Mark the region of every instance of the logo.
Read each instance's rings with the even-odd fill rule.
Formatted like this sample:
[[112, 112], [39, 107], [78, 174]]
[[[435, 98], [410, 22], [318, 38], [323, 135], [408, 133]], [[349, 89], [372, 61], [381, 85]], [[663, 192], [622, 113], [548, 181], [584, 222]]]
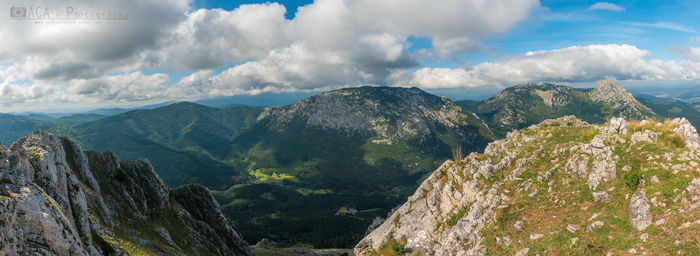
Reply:
[[11, 17], [16, 18], [22, 18], [27, 17], [27, 12], [26, 7], [11, 7], [10, 14]]

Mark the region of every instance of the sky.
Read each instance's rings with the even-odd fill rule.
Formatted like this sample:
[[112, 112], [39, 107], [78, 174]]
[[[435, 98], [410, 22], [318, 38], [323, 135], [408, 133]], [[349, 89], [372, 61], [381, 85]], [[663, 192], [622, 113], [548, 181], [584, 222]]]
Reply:
[[578, 86], [593, 86], [598, 80], [613, 79], [626, 86], [643, 85], [668, 86], [700, 84], [700, 1], [645, 1], [453, 0], [339, 0], [291, 1], [137, 0], [109, 1], [97, 0], [3, 0], [0, 6], [0, 36], [0, 112], [43, 111], [61, 111], [112, 106], [131, 106], [178, 100], [193, 100], [223, 96], [319, 91], [358, 86], [387, 86], [416, 87], [433, 92], [454, 95], [474, 95], [524, 83], [548, 82]]

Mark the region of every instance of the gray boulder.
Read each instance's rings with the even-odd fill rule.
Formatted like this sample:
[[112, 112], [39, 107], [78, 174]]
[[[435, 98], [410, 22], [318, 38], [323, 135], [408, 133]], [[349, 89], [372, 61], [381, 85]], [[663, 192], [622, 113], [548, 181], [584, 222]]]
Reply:
[[652, 217], [650, 211], [650, 207], [644, 191], [641, 190], [634, 193], [630, 200], [628, 217], [631, 225], [635, 227], [639, 231], [645, 230], [648, 226], [652, 224]]

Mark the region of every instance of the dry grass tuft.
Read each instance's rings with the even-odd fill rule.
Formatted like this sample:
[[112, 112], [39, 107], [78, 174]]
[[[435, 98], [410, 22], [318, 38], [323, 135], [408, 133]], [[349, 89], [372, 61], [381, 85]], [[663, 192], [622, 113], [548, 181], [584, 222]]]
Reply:
[[459, 146], [452, 150], [454, 164], [461, 165], [463, 161], [464, 156], [463, 155], [462, 148], [463, 147]]

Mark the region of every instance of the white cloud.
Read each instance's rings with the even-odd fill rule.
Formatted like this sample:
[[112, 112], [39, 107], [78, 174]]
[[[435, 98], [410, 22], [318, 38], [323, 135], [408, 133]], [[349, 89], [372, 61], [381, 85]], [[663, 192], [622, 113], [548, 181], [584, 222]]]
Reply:
[[232, 11], [227, 11], [220, 9], [200, 9], [188, 14], [186, 20], [178, 25], [170, 35], [162, 42], [160, 47], [145, 53], [144, 61], [147, 66], [156, 67], [170, 66], [188, 70], [204, 68], [215, 68], [223, 66], [227, 63], [265, 56], [269, 50], [286, 45], [290, 42], [287, 33], [289, 21], [285, 19], [285, 7], [277, 3], [268, 3], [266, 4], [243, 5]]
[[695, 37], [691, 37], [689, 40], [689, 43], [692, 44], [700, 44], [700, 36], [693, 36]]
[[[444, 57], [456, 52], [481, 51], [488, 48], [480, 41], [495, 33], [503, 33], [529, 15], [530, 11], [538, 6], [538, 1], [530, 0], [473, 1], [449, 0], [428, 3], [416, 0], [404, 1], [392, 1], [360, 0], [356, 1], [320, 0], [299, 9], [293, 20], [283, 20], [284, 10], [279, 4], [254, 5], [229, 12], [218, 10], [200, 10], [189, 15], [189, 19], [177, 29], [180, 39], [172, 41], [175, 49], [162, 54], [165, 63], [183, 63], [192, 62], [212, 64], [200, 66], [207, 68], [219, 66], [226, 60], [239, 60], [252, 59], [208, 78], [199, 72], [180, 82], [169, 91], [173, 95], [198, 95], [202, 97], [271, 91], [316, 90], [361, 85], [386, 84], [391, 75], [398, 70], [419, 66], [417, 60], [406, 52], [407, 38], [413, 36], [433, 38], [435, 52]], [[260, 19], [266, 22], [251, 22], [243, 26], [240, 21], [227, 23], [219, 20], [230, 20], [252, 10], [264, 17], [275, 17], [263, 19], [256, 15], [246, 19]], [[232, 36], [212, 40], [209, 31], [228, 30]], [[255, 33], [241, 34], [239, 26], [247, 27], [256, 26]], [[212, 16], [223, 28], [212, 28], [206, 17]], [[178, 52], [184, 61], [173, 61]], [[239, 51], [236, 46], [242, 46], [246, 51]], [[199, 56], [199, 48], [206, 50]], [[221, 49], [213, 52], [207, 49]], [[253, 42], [249, 47], [245, 42]], [[263, 33], [259, 30], [272, 32]]]
[[[128, 20], [104, 21], [100, 24], [35, 24], [29, 21], [11, 20], [7, 13], [0, 16], [10, 21], [0, 24], [3, 42], [0, 46], [0, 63], [11, 63], [3, 71], [12, 70], [12, 75], [0, 76], [4, 90], [3, 99], [25, 100], [35, 98], [65, 102], [87, 101], [92, 102], [127, 102], [160, 98], [201, 97], [270, 91], [314, 90], [372, 84], [387, 84], [395, 73], [419, 66], [417, 59], [407, 52], [407, 38], [413, 36], [433, 39], [435, 53], [443, 57], [456, 53], [481, 51], [487, 48], [482, 41], [492, 35], [505, 33], [539, 7], [539, 0], [439, 0], [435, 1], [403, 0], [318, 0], [299, 9], [293, 20], [286, 20], [284, 6], [274, 3], [243, 5], [231, 11], [216, 9], [190, 10], [189, 1], [131, 0], [113, 2], [74, 0], [69, 5], [76, 10], [122, 12], [128, 14]], [[168, 76], [162, 74], [146, 75], [139, 71], [150, 69], [194, 72], [170, 88], [163, 86]], [[66, 8], [66, 2], [54, 2], [40, 7], [60, 12]], [[0, 9], [28, 5], [25, 1], [12, 0], [0, 3]], [[212, 70], [232, 64], [239, 63], [215, 75]]]
[[700, 62], [700, 47], [696, 47], [680, 46], [676, 47], [672, 46], [669, 46], [669, 49], [673, 52], [679, 55], [682, 59], [693, 62]]
[[601, 10], [616, 11], [620, 12], [621, 11], [625, 11], [625, 8], [616, 4], [607, 2], [599, 2], [595, 3], [588, 8], [588, 10]]
[[673, 30], [677, 31], [690, 33], [694, 33], [695, 31], [694, 29], [683, 26], [682, 25], [668, 22], [645, 23], [643, 23], [645, 22], [632, 22], [629, 24], [636, 26], [659, 28]]
[[[315, 51], [311, 50], [303, 44], [298, 43], [286, 48], [272, 51], [266, 56], [257, 61], [252, 61], [233, 67], [213, 76], [211, 71], [201, 71], [184, 78], [170, 89], [168, 93], [174, 96], [187, 96], [196, 98], [247, 93], [255, 94], [264, 92], [275, 91], [319, 90], [336, 88], [351, 85], [376, 84], [384, 77], [376, 77], [369, 68], [355, 64], [354, 60], [344, 52], [330, 51]], [[398, 57], [391, 54], [387, 56], [379, 56], [383, 59], [394, 59]]]
[[96, 99], [101, 101], [116, 102], [121, 102], [142, 101], [160, 97], [163, 97], [163, 91], [165, 91], [163, 84], [169, 80], [169, 75], [158, 73], [149, 75], [145, 75], [139, 71], [128, 73], [108, 76], [92, 79], [75, 79], [70, 82], [66, 92], [77, 98], [85, 98], [85, 100]]
[[488, 86], [503, 87], [525, 82], [590, 82], [603, 79], [628, 80], [687, 80], [700, 79], [700, 63], [691, 58], [684, 62], [665, 61], [654, 59], [649, 59], [651, 53], [630, 45], [609, 44], [611, 45], [598, 45], [576, 46], [553, 50], [529, 52], [523, 55], [514, 56], [493, 62], [484, 62], [469, 68], [422, 68], [415, 72], [410, 80], [398, 85], [413, 85], [428, 89], [479, 87]]
[[110, 72], [135, 67], [139, 52], [156, 47], [167, 33], [176, 25], [183, 20], [188, 9], [188, 1], [184, 0], [169, 1], [167, 5], [158, 0], [95, 1], [83, 0], [73, 0], [69, 2], [59, 1], [29, 2], [25, 1], [3, 1], [0, 5], [0, 9], [7, 10], [14, 6], [25, 7], [43, 14], [44, 10], [49, 11], [49, 17], [64, 18], [69, 6], [74, 13], [119, 12], [127, 15], [127, 20], [103, 20], [96, 24], [73, 23], [53, 20], [51, 24], [38, 24], [33, 20], [12, 20], [9, 16], [9, 12], [3, 12], [0, 17], [4, 22], [0, 23], [0, 34], [4, 40], [0, 47], [0, 61], [11, 61], [19, 63], [32, 63], [37, 65], [33, 68], [32, 78], [38, 80], [69, 80], [73, 78], [87, 78], [100, 76]]

